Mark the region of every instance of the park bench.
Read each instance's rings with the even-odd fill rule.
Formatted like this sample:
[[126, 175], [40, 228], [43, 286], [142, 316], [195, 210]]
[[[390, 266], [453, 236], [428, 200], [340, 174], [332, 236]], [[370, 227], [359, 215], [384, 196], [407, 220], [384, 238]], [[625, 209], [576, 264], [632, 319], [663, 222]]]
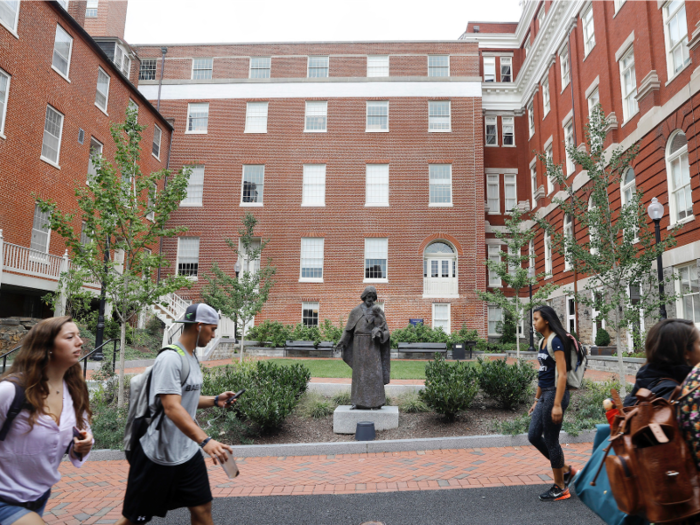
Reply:
[[313, 341], [286, 341], [284, 347], [284, 355], [286, 357], [289, 350], [300, 352], [310, 352], [312, 351], [329, 352], [332, 358], [335, 348], [334, 342], [327, 341], [321, 342], [316, 346]]
[[408, 343], [400, 342], [398, 345], [398, 353], [440, 353], [447, 354], [447, 343]]

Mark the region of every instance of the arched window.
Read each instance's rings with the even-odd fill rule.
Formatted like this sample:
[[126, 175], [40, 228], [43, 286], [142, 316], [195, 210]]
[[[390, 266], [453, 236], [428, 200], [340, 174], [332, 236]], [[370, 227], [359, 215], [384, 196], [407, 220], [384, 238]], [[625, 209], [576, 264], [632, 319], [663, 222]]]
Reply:
[[424, 252], [424, 297], [458, 297], [458, 284], [457, 257], [455, 249], [445, 241], [436, 241], [427, 246]]
[[[573, 221], [571, 215], [566, 214], [564, 218], [563, 227], [563, 231], [565, 239], [565, 244], [567, 240], [573, 238]], [[570, 255], [569, 250], [566, 249], [566, 244], [565, 245], [565, 271], [571, 270]]]
[[[629, 205], [633, 200], [636, 193], [636, 187], [635, 174], [633, 169], [629, 168], [622, 179], [621, 186], [621, 203], [623, 207]], [[638, 242], [638, 235], [639, 227], [633, 228], [634, 236], [633, 242]]]
[[667, 176], [669, 191], [670, 211], [671, 223], [687, 220], [693, 216], [693, 204], [691, 195], [687, 140], [685, 134], [680, 130], [678, 130], [671, 135], [668, 141], [666, 154]]

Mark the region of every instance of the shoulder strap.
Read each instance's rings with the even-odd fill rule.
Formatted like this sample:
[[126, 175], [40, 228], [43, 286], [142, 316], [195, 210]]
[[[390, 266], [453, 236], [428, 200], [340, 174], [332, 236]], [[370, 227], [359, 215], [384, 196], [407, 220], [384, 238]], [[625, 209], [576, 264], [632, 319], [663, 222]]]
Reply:
[[0, 441], [4, 441], [9, 431], [11, 424], [24, 407], [26, 399], [24, 387], [13, 381], [12, 380], [15, 390], [15, 394], [1, 429], [0, 430]]
[[546, 344], [546, 348], [548, 353], [552, 359], [555, 359], [554, 352], [552, 346], [553, 338], [557, 336], [556, 335], [553, 331], [547, 339]]
[[174, 344], [170, 344], [159, 351], [159, 354], [164, 351], [171, 350], [169, 351], [174, 351], [181, 356], [182, 365], [181, 384], [184, 385], [189, 377], [190, 371], [190, 364], [184, 351], [179, 346]]

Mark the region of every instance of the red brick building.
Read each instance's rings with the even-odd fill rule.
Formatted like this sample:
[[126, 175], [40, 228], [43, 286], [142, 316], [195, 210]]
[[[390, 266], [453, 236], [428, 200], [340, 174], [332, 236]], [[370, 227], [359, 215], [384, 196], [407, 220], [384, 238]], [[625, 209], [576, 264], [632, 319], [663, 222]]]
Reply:
[[[138, 107], [139, 123], [148, 126], [143, 133], [142, 170], [150, 172], [166, 168], [172, 127], [140, 93], [114, 61], [114, 55], [108, 56], [59, 2], [2, 2], [0, 6], [0, 233], [0, 316], [50, 316], [40, 299], [48, 291], [55, 290], [59, 272], [70, 261], [63, 240], [45, 228], [45, 218], [35, 205], [35, 196], [56, 200], [62, 210], [76, 209], [75, 186], [86, 182], [91, 165], [91, 152], [100, 152], [112, 159], [116, 150], [110, 134], [110, 123], [124, 121], [127, 105], [134, 104]], [[99, 6], [122, 20], [121, 36], [127, 2], [100, 2]], [[86, 9], [86, 2], [70, 2], [70, 10]], [[114, 29], [116, 22], [107, 22], [105, 31]]]

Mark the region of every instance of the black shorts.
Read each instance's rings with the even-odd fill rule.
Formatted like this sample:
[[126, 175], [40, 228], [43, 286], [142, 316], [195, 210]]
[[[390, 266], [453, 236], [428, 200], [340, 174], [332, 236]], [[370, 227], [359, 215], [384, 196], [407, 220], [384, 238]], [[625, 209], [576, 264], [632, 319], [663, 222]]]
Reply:
[[198, 452], [194, 457], [181, 465], [165, 466], [154, 463], [144, 453], [139, 442], [132, 454], [122, 515], [134, 524], [147, 523], [153, 516], [166, 517], [167, 511], [183, 507], [196, 507], [211, 502], [213, 498], [210, 487], [206, 465], [202, 454]]

